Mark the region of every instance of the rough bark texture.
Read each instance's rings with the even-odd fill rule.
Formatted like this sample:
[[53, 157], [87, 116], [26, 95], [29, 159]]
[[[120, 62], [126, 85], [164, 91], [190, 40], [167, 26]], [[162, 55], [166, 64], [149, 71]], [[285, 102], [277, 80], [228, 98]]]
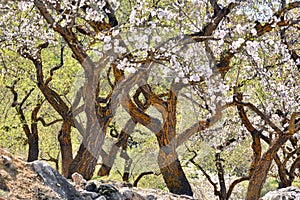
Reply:
[[41, 104], [37, 104], [31, 113], [31, 124], [29, 125], [28, 121], [27, 121], [22, 107], [33, 91], [35, 89], [31, 89], [25, 96], [20, 103], [19, 101], [18, 103], [18, 94], [16, 90], [15, 91], [15, 86], [17, 83], [17, 81], [14, 81], [12, 86], [7, 86], [5, 87], [9, 88], [13, 95], [13, 100], [12, 107], [14, 107], [16, 111], [22, 125], [22, 128], [27, 138], [27, 142], [29, 146], [28, 153], [27, 162], [31, 162], [38, 159], [39, 151], [39, 144], [38, 129], [37, 124], [38, 118], [37, 116], [41, 106]]
[[174, 85], [172, 85], [169, 92], [164, 114], [164, 125], [162, 130], [156, 135], [160, 149], [158, 157], [158, 163], [164, 180], [170, 192], [177, 194], [183, 194], [193, 196], [193, 192], [189, 183], [182, 168], [176, 152], [176, 116], [177, 94]]
[[163, 178], [170, 192], [174, 193], [174, 194], [194, 196], [190, 185], [186, 177], [182, 168], [179, 160], [178, 159], [168, 165], [160, 168]]
[[266, 153], [264, 153], [257, 166], [256, 167], [254, 172], [250, 179], [247, 192], [246, 199], [247, 200], [255, 200], [259, 199], [261, 191], [267, 177], [268, 172], [274, 156], [281, 146], [287, 141], [289, 136], [283, 135], [284, 136], [279, 136], [274, 142], [272, 146], [268, 149]]
[[72, 174], [76, 172], [77, 172], [83, 176], [86, 180], [90, 180], [92, 178], [97, 162], [97, 158], [94, 157], [88, 150], [85, 146], [84, 144], [81, 144], [78, 151], [76, 156], [73, 161], [70, 165], [69, 169], [69, 173], [68, 177], [71, 177]]
[[28, 137], [28, 146], [29, 144], [28, 154], [27, 161], [30, 162], [31, 162], [38, 159], [39, 151], [39, 142], [37, 137], [31, 137], [31, 135], [29, 139]]
[[68, 176], [69, 172], [69, 167], [71, 163], [73, 160], [72, 148], [71, 137], [71, 124], [68, 122], [64, 121], [61, 129], [58, 136], [58, 139], [60, 146], [62, 158], [62, 175], [66, 177]]

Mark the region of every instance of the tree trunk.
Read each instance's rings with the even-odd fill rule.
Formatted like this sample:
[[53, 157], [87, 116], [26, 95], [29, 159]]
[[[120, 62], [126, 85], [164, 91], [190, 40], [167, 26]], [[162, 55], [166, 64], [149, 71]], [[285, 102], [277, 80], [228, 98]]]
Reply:
[[108, 176], [114, 163], [115, 159], [120, 147], [121, 147], [124, 149], [128, 148], [127, 147], [127, 143], [129, 135], [132, 134], [133, 131], [136, 125], [136, 122], [131, 119], [129, 119], [125, 125], [119, 136], [118, 141], [114, 144], [112, 146], [109, 152], [109, 154], [103, 155], [102, 156], [101, 154], [103, 163], [102, 165], [98, 172], [98, 176]]
[[[193, 196], [193, 192], [189, 183], [181, 166], [181, 164], [178, 158], [176, 151], [175, 145], [171, 142], [170, 145], [162, 146], [160, 146], [160, 148], [158, 156], [158, 164], [164, 180], [170, 192], [175, 194], [182, 195], [186, 195]], [[163, 140], [159, 140], [160, 142]], [[160, 135], [159, 133], [158, 136]]]
[[119, 148], [120, 147], [116, 145], [112, 145], [108, 155], [106, 152], [105, 154], [103, 153], [101, 154], [102, 160], [102, 164], [97, 174], [99, 176], [108, 176], [111, 170], [117, 155]]
[[168, 96], [168, 100], [165, 108], [164, 119], [164, 124], [162, 130], [158, 133], [156, 135], [160, 150], [159, 151], [158, 160], [158, 164], [163, 177], [166, 184], [170, 192], [181, 195], [183, 194], [185, 195], [194, 196], [190, 185], [181, 166], [176, 150], [176, 134], [176, 123], [177, 121], [176, 116], [177, 94], [175, 88], [171, 87]]
[[98, 172], [97, 175], [100, 176], [108, 176], [110, 173], [112, 167], [110, 166], [108, 166], [103, 163], [101, 166], [101, 167]]
[[28, 152], [28, 156], [27, 161], [30, 162], [37, 160], [38, 160], [39, 150], [39, 143], [38, 138], [34, 137], [35, 136], [30, 135], [30, 137], [28, 137], [28, 143], [29, 147]]
[[177, 158], [175, 161], [166, 166], [159, 167], [162, 174], [164, 180], [170, 192], [175, 194], [182, 195], [186, 195], [193, 196], [193, 193], [190, 185], [181, 166], [180, 162]]
[[[38, 160], [39, 152], [39, 143], [38, 130], [38, 126], [36, 120], [32, 120], [34, 121], [31, 124], [31, 132], [27, 135], [29, 148], [28, 153], [28, 157], [27, 161], [30, 162], [35, 161], [33, 160]], [[33, 116], [35, 113], [34, 111], [37, 109], [34, 109], [32, 113]], [[37, 115], [37, 111], [36, 113], [35, 117]]]
[[59, 130], [58, 140], [60, 144], [61, 153], [62, 159], [62, 175], [66, 177], [68, 177], [69, 173], [69, 167], [73, 160], [72, 148], [71, 137], [71, 123], [67, 122], [68, 121], [63, 121], [62, 127], [60, 131]]
[[95, 158], [88, 150], [82, 142], [81, 144], [78, 151], [76, 156], [71, 164], [70, 163], [68, 178], [70, 178], [73, 173], [77, 172], [83, 176], [86, 180], [90, 180], [92, 178], [98, 158]]
[[219, 198], [221, 200], [226, 200], [227, 198], [226, 187], [224, 175], [225, 171], [224, 173], [224, 168], [222, 164], [222, 160], [221, 157], [220, 152], [217, 152], [215, 155], [216, 168], [217, 170], [218, 178], [220, 187], [220, 191]]
[[[279, 189], [291, 186], [292, 185], [292, 181], [290, 180], [288, 176], [288, 172], [286, 168], [282, 163], [278, 163], [277, 167], [278, 169], [278, 174], [279, 176], [277, 180], [278, 182], [278, 189]], [[280, 158], [279, 157], [278, 158], [276, 154], [275, 158], [275, 160]]]
[[254, 172], [250, 179], [247, 192], [246, 199], [247, 200], [256, 200], [260, 198], [260, 194], [264, 183], [265, 183], [270, 166], [273, 160], [274, 156], [282, 145], [287, 141], [289, 137], [292, 137], [289, 135], [280, 135], [273, 143], [269, 148], [266, 153], [264, 153], [257, 166], [256, 167]]

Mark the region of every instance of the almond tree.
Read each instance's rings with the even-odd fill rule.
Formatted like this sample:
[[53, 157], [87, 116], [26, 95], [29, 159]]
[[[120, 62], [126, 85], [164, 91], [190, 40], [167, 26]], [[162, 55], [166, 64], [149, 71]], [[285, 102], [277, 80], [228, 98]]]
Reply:
[[[299, 38], [291, 34], [299, 31], [297, 15], [300, 5], [298, 1], [287, 3], [283, 1], [273, 1], [259, 2], [215, 0], [205, 1], [139, 1], [135, 2], [119, 1], [97, 1], [93, 0], [79, 1], [34, 0], [19, 2], [17, 8], [15, 2], [7, 1], [12, 8], [5, 17], [10, 16], [14, 20], [14, 13], [19, 13], [24, 20], [17, 28], [5, 23], [7, 19], [2, 22], [5, 26], [1, 32], [2, 39], [14, 41], [8, 46], [33, 62], [35, 67], [38, 86], [47, 100], [68, 125], [76, 128], [83, 138], [76, 156], [69, 165], [68, 176], [77, 171], [88, 179], [92, 177], [98, 158], [102, 154], [104, 163], [101, 173], [108, 174], [112, 161], [107, 158], [103, 150], [103, 144], [109, 125], [115, 117], [118, 108], [122, 108], [128, 114], [133, 126], [139, 123], [156, 135], [159, 151], [157, 161], [165, 182], [170, 191], [174, 193], [192, 195], [192, 190], [183, 170], [176, 149], [188, 139], [214, 126], [222, 117], [222, 113], [230, 107], [237, 107], [237, 112], [235, 117], [239, 117], [243, 125], [235, 127], [241, 131], [245, 126], [252, 139], [253, 159], [249, 173], [249, 183], [247, 199], [258, 199], [272, 161], [278, 150], [299, 130], [297, 97], [288, 99], [297, 90], [299, 67]], [[42, 55], [52, 44], [57, 45], [57, 38], [64, 40], [83, 72], [82, 81], [71, 105], [67, 105], [49, 84], [53, 73], [45, 80], [42, 66], [48, 57]], [[289, 105], [288, 127], [279, 127], [270, 118], [272, 111], [278, 108], [280, 100], [270, 94], [278, 81], [283, 89], [293, 91], [293, 93], [282, 96], [284, 106]], [[189, 126], [178, 132], [178, 107], [186, 102], [179, 101], [180, 94], [198, 106], [194, 110], [197, 115]], [[218, 154], [219, 179], [221, 188], [220, 199], [227, 199], [226, 186], [223, 180], [222, 175], [220, 154]], [[262, 156], [261, 141], [263, 137], [271, 145]], [[226, 140], [229, 132], [225, 132], [214, 137]], [[148, 113], [148, 108], [153, 108], [159, 113], [158, 117]], [[124, 143], [131, 131], [124, 128]], [[288, 76], [290, 81], [275, 79], [283, 75]], [[263, 119], [254, 124], [251, 120], [258, 116]], [[158, 77], [165, 77], [165, 81], [158, 84]], [[263, 90], [256, 96], [256, 89]], [[276, 88], [279, 94], [284, 90]], [[7, 42], [2, 41], [4, 48]], [[251, 111], [250, 117], [246, 109]], [[231, 118], [225, 114], [223, 118]], [[263, 131], [256, 127], [264, 127]]]

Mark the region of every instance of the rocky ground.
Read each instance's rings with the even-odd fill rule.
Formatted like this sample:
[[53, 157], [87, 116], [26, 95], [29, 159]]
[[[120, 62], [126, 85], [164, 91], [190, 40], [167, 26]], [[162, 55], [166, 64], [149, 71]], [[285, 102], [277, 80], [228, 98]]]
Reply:
[[27, 163], [18, 158], [13, 157], [12, 155], [0, 148], [0, 199], [8, 199], [13, 200], [22, 199], [26, 200], [31, 199], [54, 199], [59, 197], [52, 189], [45, 185], [37, 173], [36, 173], [29, 168]]
[[28, 199], [37, 200], [59, 200], [63, 199], [86, 200], [96, 199], [99, 200], [140, 200], [169, 199], [192, 199], [191, 197], [174, 195], [163, 191], [152, 189], [148, 189], [134, 188], [129, 185], [114, 182], [108, 183], [109, 182], [93, 181], [85, 182], [79, 174], [74, 174], [73, 178], [74, 181], [67, 180], [45, 162], [37, 161], [30, 163], [24, 162], [22, 159], [14, 157], [6, 151], [0, 148], [0, 200], [6, 199], [13, 200], [23, 199], [30, 200]]
[[[33, 200], [59, 200], [63, 199], [72, 200], [161, 200], [194, 199], [190, 197], [174, 195], [157, 189], [144, 189], [132, 187], [128, 184], [113, 182], [104, 182], [99, 180], [85, 181], [80, 174], [75, 173], [72, 177], [73, 180], [68, 180], [63, 177], [46, 162], [38, 161], [28, 163], [19, 158], [13, 157], [11, 154], [0, 148], [0, 200], [16, 200], [20, 199]], [[300, 200], [300, 188], [291, 187], [268, 193], [262, 200], [271, 200], [296, 199]]]

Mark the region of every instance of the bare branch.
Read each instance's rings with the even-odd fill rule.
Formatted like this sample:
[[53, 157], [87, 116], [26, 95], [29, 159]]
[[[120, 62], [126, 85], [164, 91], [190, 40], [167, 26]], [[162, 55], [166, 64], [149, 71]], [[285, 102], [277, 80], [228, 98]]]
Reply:
[[244, 177], [242, 177], [236, 180], [231, 183], [227, 192], [227, 196], [226, 199], [229, 199], [235, 186], [240, 183], [244, 181], [246, 181], [250, 179], [250, 177], [248, 176]]
[[61, 119], [57, 119], [49, 123], [46, 123], [44, 119], [41, 117], [37, 118], [37, 121], [35, 122], [39, 122], [39, 121], [44, 125], [42, 126], [47, 127], [59, 122], [64, 121]]
[[60, 58], [60, 63], [56, 66], [50, 69], [50, 77], [48, 78], [47, 79], [45, 84], [47, 85], [52, 79], [53, 74], [54, 76], [54, 71], [55, 71], [61, 68], [63, 65], [64, 64], [63, 57], [64, 46], [61, 47]]
[[260, 111], [256, 106], [251, 103], [237, 102], [236, 101], [237, 105], [245, 106], [249, 108], [254, 112], [260, 116], [275, 132], [279, 134], [283, 134], [283, 130], [282, 132], [270, 119], [270, 117], [269, 117]]
[[56, 167], [56, 170], [59, 170], [59, 160], [58, 159], [51, 156], [49, 152], [47, 152], [47, 154], [49, 158], [42, 158], [40, 159], [48, 162], [54, 162]]
[[139, 175], [136, 179], [133, 184], [134, 187], [137, 187], [137, 185], [141, 178], [147, 175], [156, 174], [154, 172], [150, 171], [148, 172], [143, 172], [140, 174]]
[[22, 100], [20, 104], [20, 107], [24, 106], [23, 105], [29, 97], [34, 90], [36, 88], [34, 88], [30, 89], [30, 90]]
[[194, 161], [194, 160], [197, 156], [197, 154], [195, 150], [192, 150], [192, 152], [189, 148], [188, 151], [193, 153], [194, 154], [192, 158], [189, 159], [190, 162], [198, 168], [196, 169], [199, 169], [204, 175], [209, 182], [213, 187], [214, 189], [214, 194], [218, 196], [220, 195], [220, 192], [217, 187], [217, 183], [213, 182], [211, 178], [206, 172], [199, 164]]
[[221, 9], [217, 2], [217, 0], [209, 0], [211, 5], [212, 5], [212, 6], [214, 10], [214, 17], [217, 16], [217, 15], [220, 11]]

